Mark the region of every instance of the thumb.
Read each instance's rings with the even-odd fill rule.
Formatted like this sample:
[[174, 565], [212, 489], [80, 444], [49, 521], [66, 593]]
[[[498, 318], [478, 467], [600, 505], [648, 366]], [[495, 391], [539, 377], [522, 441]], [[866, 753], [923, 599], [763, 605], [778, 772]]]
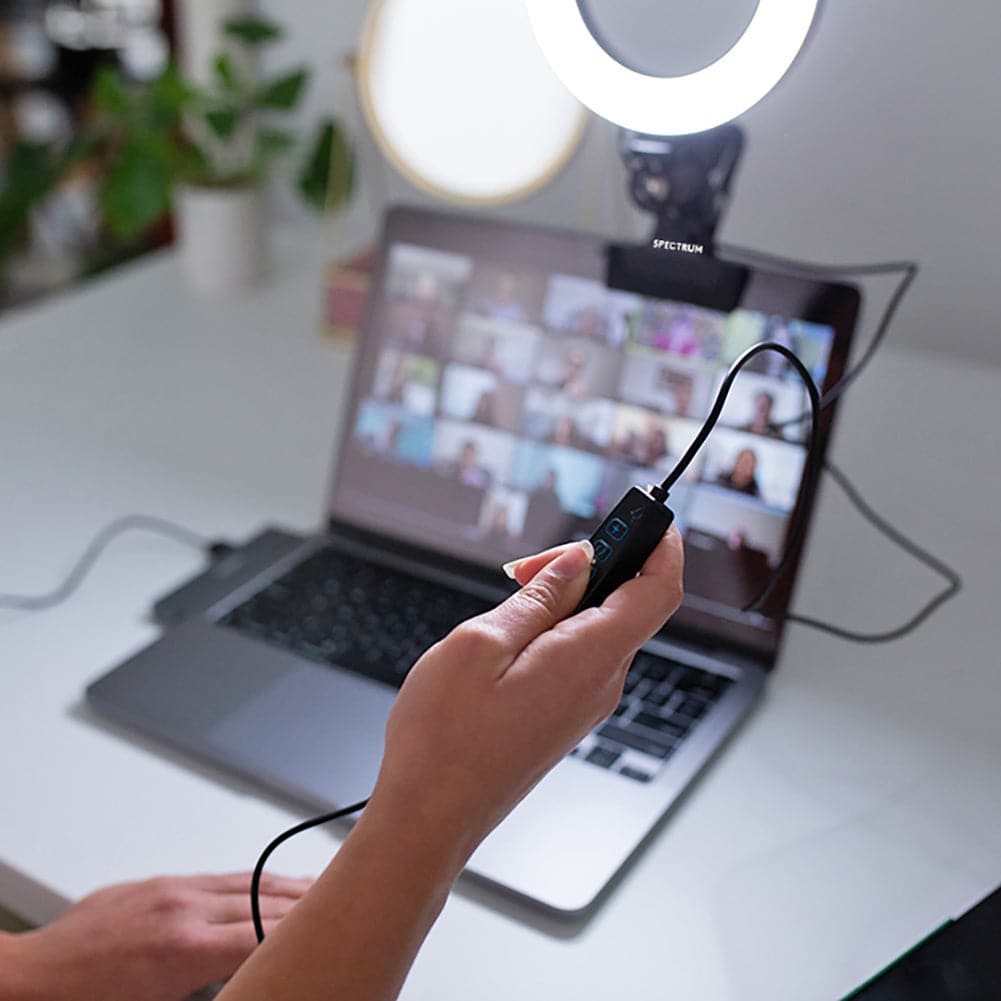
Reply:
[[515, 593], [485, 616], [498, 630], [508, 644], [511, 657], [516, 656], [536, 638], [570, 615], [580, 602], [586, 590], [593, 553], [593, 548], [588, 540], [569, 546]]

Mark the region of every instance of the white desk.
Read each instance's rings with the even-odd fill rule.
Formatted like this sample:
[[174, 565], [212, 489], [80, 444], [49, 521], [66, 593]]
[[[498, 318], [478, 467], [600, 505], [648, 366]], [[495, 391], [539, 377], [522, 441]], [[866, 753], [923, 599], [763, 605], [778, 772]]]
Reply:
[[[454, 895], [414, 969], [403, 997], [409, 1000], [657, 997], [711, 1001], [831, 1001], [1001, 881], [1001, 666], [999, 662], [998, 373], [889, 350], [847, 400], [835, 454], [874, 502], [965, 572], [967, 590], [919, 633], [890, 647], [856, 647], [794, 627], [766, 701], [589, 923], [564, 927], [469, 885]], [[170, 255], [150, 260], [72, 295], [0, 322], [0, 591], [47, 590], [101, 525], [120, 513], [157, 512], [210, 534], [242, 538], [269, 520], [304, 529], [319, 524], [349, 352], [317, 335], [319, 247], [306, 237], [286, 242], [282, 274], [275, 284], [238, 302], [193, 302]], [[76, 597], [58, 610], [35, 615], [0, 613], [0, 903], [37, 921], [51, 918], [68, 902], [106, 883], [158, 874], [250, 867], [262, 845], [296, 815], [277, 801], [95, 722], [80, 706], [84, 684], [156, 636], [144, 617], [151, 600], [198, 569], [200, 556], [163, 540], [137, 535], [116, 543]], [[829, 485], [803, 576], [799, 607], [863, 627], [894, 623], [940, 583], [863, 526]], [[337, 843], [328, 832], [313, 832], [283, 849], [274, 868], [294, 873], [319, 871]]]

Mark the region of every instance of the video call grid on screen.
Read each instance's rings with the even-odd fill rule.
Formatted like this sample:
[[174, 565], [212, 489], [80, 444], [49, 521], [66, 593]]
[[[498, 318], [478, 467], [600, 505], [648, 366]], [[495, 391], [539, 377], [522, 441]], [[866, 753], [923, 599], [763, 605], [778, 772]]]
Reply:
[[[389, 251], [377, 324], [368, 334], [379, 338], [373, 370], [362, 386], [348, 441], [354, 458], [351, 488], [373, 519], [399, 525], [401, 500], [406, 507], [405, 533], [489, 566], [571, 538], [586, 537], [630, 484], [657, 482], [670, 470], [699, 430], [731, 361], [757, 340], [773, 339], [791, 346], [823, 386], [835, 332], [825, 325], [739, 308], [729, 313], [610, 289], [597, 280], [566, 274], [531, 271], [427, 247], [398, 242]], [[808, 411], [808, 397], [790, 366], [779, 356], [761, 355], [737, 379], [717, 429], [669, 500], [690, 551], [687, 588], [697, 606], [731, 616], [764, 582], [781, 553], [803, 477], [807, 422], [785, 424]]]

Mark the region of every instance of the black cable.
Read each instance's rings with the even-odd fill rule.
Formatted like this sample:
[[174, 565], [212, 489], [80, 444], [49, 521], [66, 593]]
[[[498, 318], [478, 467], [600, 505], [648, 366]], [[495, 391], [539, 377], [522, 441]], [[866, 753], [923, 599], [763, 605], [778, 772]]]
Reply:
[[[756, 355], [773, 349], [786, 357], [806, 386], [811, 405], [809, 412], [785, 422], [781, 426], [801, 423], [807, 416], [811, 416], [811, 430], [807, 464], [807, 484], [811, 494], [821, 466], [819, 459], [819, 416], [821, 411], [835, 401], [859, 376], [877, 351], [903, 298], [918, 272], [918, 266], [910, 262], [863, 265], [822, 266], [805, 264], [775, 255], [729, 246], [720, 249], [764, 264], [828, 276], [835, 274], [878, 274], [904, 272], [886, 307], [868, 346], [857, 363], [821, 397], [812, 376], [797, 356], [782, 344], [763, 342], [749, 348], [733, 364], [720, 388], [712, 411], [687, 451], [661, 484], [661, 490], [669, 491], [689, 466], [718, 422], [731, 386], [742, 368]], [[828, 461], [823, 466], [833, 477], [863, 517], [914, 557], [946, 577], [950, 585], [902, 626], [882, 634], [862, 634], [795, 613], [763, 611], [759, 608], [771, 593], [800, 545], [805, 527], [805, 509], [801, 507], [782, 558], [759, 594], [743, 610], [757, 611], [771, 618], [805, 625], [851, 641], [871, 643], [887, 642], [900, 637], [918, 626], [961, 588], [961, 579], [950, 568], [905, 536], [873, 511], [840, 470]], [[252, 918], [258, 942], [263, 942], [265, 936], [260, 910], [260, 884], [264, 869], [272, 853], [285, 842], [298, 834], [357, 812], [367, 806], [367, 799], [357, 804], [301, 822], [280, 834], [264, 849], [255, 866], [251, 883]]]
[[[805, 384], [810, 400], [811, 430], [807, 463], [807, 485], [811, 494], [821, 467], [830, 474], [863, 517], [905, 551], [946, 578], [948, 585], [909, 620], [897, 628], [881, 633], [861, 633], [797, 613], [764, 610], [760, 607], [770, 594], [799, 547], [805, 527], [805, 506], [801, 507], [782, 558], [761, 591], [742, 611], [755, 611], [775, 620], [799, 624], [854, 642], [875, 644], [895, 640], [915, 629], [961, 589], [962, 581], [958, 574], [893, 526], [872, 509], [842, 471], [830, 461], [819, 463], [819, 416], [861, 373], [883, 340], [890, 321], [918, 270], [914, 264], [888, 264], [834, 268], [839, 272], [876, 273], [905, 270], [906, 274], [894, 293], [869, 346], [857, 364], [822, 397], [812, 377], [800, 359], [786, 346], [771, 341], [755, 344], [734, 361], [720, 387], [713, 408], [699, 432], [675, 467], [661, 483], [660, 490], [668, 492], [690, 465], [718, 422], [730, 390], [738, 374], [754, 356], [772, 349], [785, 356]], [[368, 803], [367, 799], [354, 805], [304, 821], [279, 834], [263, 851], [254, 868], [250, 891], [253, 923], [258, 942], [263, 942], [265, 935], [260, 910], [260, 884], [264, 869], [272, 853], [285, 842], [298, 834], [362, 810]], [[745, 252], [765, 262], [796, 267], [800, 265], [771, 255]], [[821, 267], [801, 266], [800, 270], [825, 271]], [[803, 416], [784, 423], [801, 423]]]
[[[902, 274], [886, 305], [867, 346], [858, 360], [841, 379], [822, 396], [822, 408], [826, 408], [843, 394], [860, 376], [882, 344], [902, 301], [919, 272], [919, 265], [915, 262], [906, 261], [869, 264], [849, 264], [827, 265], [803, 262], [770, 253], [727, 244], [718, 246], [719, 252], [766, 266], [775, 267], [826, 278], [839, 275], [851, 275], [866, 276], [888, 274]], [[798, 417], [789, 419], [776, 426], [781, 428], [802, 422], [809, 415], [805, 413]]]
[[900, 638], [917, 628], [941, 606], [957, 594], [962, 589], [962, 578], [954, 570], [904, 534], [874, 510], [842, 471], [829, 460], [824, 463], [824, 469], [838, 485], [855, 508], [868, 522], [905, 552], [940, 575], [948, 582], [947, 586], [926, 603], [918, 612], [900, 626], [883, 632], [867, 633], [852, 630], [796, 613], [761, 610], [769, 618], [801, 624], [852, 642], [875, 644], [890, 642]]
[[[801, 507], [788, 539], [783, 556], [757, 596], [742, 608], [742, 612], [757, 612], [775, 621], [798, 623], [850, 641], [862, 643], [882, 643], [901, 638], [924, 622], [942, 605], [958, 593], [962, 586], [961, 578], [955, 571], [906, 536], [874, 511], [840, 469], [831, 462], [819, 463], [819, 413], [826, 407], [809, 372], [795, 354], [783, 345], [772, 342], [763, 342], [750, 347], [731, 366], [722, 382], [710, 414], [680, 460], [659, 487], [666, 493], [676, 484], [702, 448], [717, 424], [734, 381], [742, 369], [754, 356], [765, 351], [776, 351], [788, 359], [806, 386], [810, 399], [811, 433], [806, 471], [808, 495], [812, 493], [820, 468], [828, 472], [863, 518], [907, 553], [945, 578], [948, 585], [906, 622], [895, 629], [877, 633], [863, 633], [793, 612], [763, 609], [763, 604], [777, 585], [801, 544], [806, 522], [805, 509]], [[857, 377], [857, 366], [852, 377]], [[843, 380], [833, 388], [843, 385]]]
[[[794, 613], [761, 610], [761, 614], [771, 618], [800, 624], [852, 642], [876, 644], [894, 641], [915, 629], [926, 620], [942, 605], [960, 591], [962, 584], [960, 576], [947, 565], [902, 533], [874, 510], [839, 468], [829, 460], [823, 462], [823, 468], [839, 486], [853, 505], [866, 520], [903, 550], [948, 580], [948, 586], [937, 594], [917, 613], [899, 627], [880, 633], [864, 633], [848, 629], [807, 616]], [[282, 844], [301, 833], [363, 810], [368, 803], [368, 799], [350, 806], [301, 822], [278, 835], [262, 852], [253, 871], [250, 892], [253, 924], [258, 943], [263, 942], [265, 935], [260, 908], [260, 885], [265, 867], [271, 856]], [[676, 482], [695, 456], [687, 457], [687, 453], [665, 481]], [[763, 601], [780, 575], [782, 568], [780, 563], [762, 594], [749, 605], [748, 609]], [[729, 374], [720, 391], [719, 412], [740, 367]], [[702, 437], [703, 443], [720, 415], [714, 407], [709, 428]], [[795, 551], [796, 545], [792, 544], [787, 548], [786, 559]], [[765, 350], [767, 346], [762, 343], [751, 356]], [[815, 385], [807, 372], [808, 383], [816, 394]]]
[[[694, 460], [718, 422], [733, 384], [742, 369], [757, 355], [767, 351], [774, 351], [786, 358], [804, 384], [810, 399], [811, 428], [806, 467], [806, 490], [808, 496], [812, 496], [820, 469], [820, 414], [822, 407], [821, 397], [811, 374], [796, 354], [785, 345], [765, 341], [751, 346], [732, 363], [718, 391], [713, 407], [699, 431], [680, 460], [659, 486], [667, 494]], [[806, 525], [806, 504], [800, 507], [789, 535], [784, 554], [759, 593], [741, 611], [746, 612], [757, 612], [777, 585], [801, 544]]]
[[[903, 550], [948, 580], [948, 586], [937, 594], [917, 613], [899, 627], [880, 633], [862, 633], [796, 613], [759, 610], [761, 614], [773, 619], [800, 624], [852, 642], [877, 644], [894, 641], [917, 628], [941, 606], [961, 590], [962, 578], [947, 565], [897, 529], [873, 509], [840, 469], [827, 459], [821, 466], [836, 482], [853, 505], [866, 520]], [[263, 942], [265, 936], [260, 909], [260, 885], [264, 869], [271, 855], [285, 842], [298, 834], [362, 810], [368, 803], [367, 799], [351, 806], [301, 822], [280, 834], [262, 852], [254, 868], [250, 890], [253, 922], [258, 943]], [[717, 422], [730, 387], [742, 367], [750, 359], [741, 357], [734, 365], [721, 387], [717, 402], [700, 435], [700, 448]], [[787, 547], [786, 554], [762, 592], [744, 610], [753, 610], [767, 597], [798, 544], [798, 538]], [[666, 490], [679, 479], [699, 448], [690, 449], [661, 485]], [[783, 345], [760, 344], [749, 350], [751, 357], [764, 350], [775, 348], [788, 355]], [[808, 387], [812, 387], [811, 402], [818, 390], [804, 367]], [[811, 442], [811, 455], [817, 455]], [[797, 357], [793, 363], [802, 364]]]
[[368, 802], [368, 798], [353, 805], [306, 820], [288, 829], [273, 839], [260, 855], [253, 871], [250, 890], [251, 898], [252, 918], [258, 943], [263, 942], [265, 935], [260, 908], [260, 885], [264, 869], [271, 855], [285, 842], [298, 834], [349, 815], [364, 809]]
[[[785, 357], [803, 380], [809, 394], [814, 415], [812, 424], [808, 457], [808, 480], [812, 485], [819, 467], [819, 420], [820, 394], [809, 372], [797, 356], [786, 346], [771, 342], [761, 342], [749, 348], [734, 361], [718, 392], [714, 406], [692, 444], [659, 487], [666, 495], [692, 462], [718, 421], [733, 383], [740, 372], [755, 356], [766, 351], [776, 351]], [[303, 821], [281, 833], [268, 844], [259, 857], [253, 871], [250, 892], [253, 923], [258, 942], [263, 942], [265, 936], [260, 909], [260, 885], [265, 867], [272, 854], [285, 842], [298, 834], [357, 812], [367, 805], [367, 799], [351, 806]], [[789, 541], [786, 553], [762, 591], [744, 611], [752, 611], [768, 597], [798, 546], [805, 524], [802, 509]]]
[[[919, 272], [919, 264], [911, 261], [883, 262], [872, 264], [820, 264], [803, 262], [772, 253], [726, 244], [717, 247], [724, 254], [768, 267], [774, 267], [828, 279], [841, 275], [868, 275], [901, 274], [900, 279], [890, 296], [867, 346], [858, 360], [821, 398], [821, 411], [831, 405], [859, 378], [882, 344], [902, 301]], [[864, 519], [903, 550], [944, 577], [949, 585], [899, 628], [879, 633], [862, 633], [793, 612], [769, 612], [753, 606], [760, 601], [752, 602], [751, 608], [776, 620], [795, 622], [850, 641], [862, 643], [882, 643], [900, 638], [922, 624], [942, 605], [961, 591], [962, 581], [958, 573], [907, 537], [872, 509], [842, 471], [829, 461], [823, 466]], [[812, 414], [812, 410], [782, 422], [776, 426], [782, 428], [800, 423]]]
[[64, 602], [74, 594], [105, 550], [116, 538], [133, 530], [156, 534], [195, 548], [215, 552], [225, 546], [180, 525], [156, 516], [133, 514], [115, 519], [99, 531], [61, 583], [48, 593], [39, 595], [24, 595], [0, 594], [0, 608], [21, 611], [38, 611], [52, 608]]

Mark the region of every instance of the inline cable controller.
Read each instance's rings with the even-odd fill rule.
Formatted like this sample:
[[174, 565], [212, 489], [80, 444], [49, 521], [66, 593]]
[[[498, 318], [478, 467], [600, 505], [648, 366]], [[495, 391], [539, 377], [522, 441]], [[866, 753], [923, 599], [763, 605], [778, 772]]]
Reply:
[[590, 538], [594, 550], [588, 586], [578, 610], [598, 606], [618, 587], [635, 577], [674, 521], [674, 514], [666, 505], [667, 493], [661, 486], [631, 487]]
[[[809, 395], [811, 408], [796, 421], [810, 417], [811, 427], [807, 467], [807, 489], [812, 492], [820, 468], [819, 435], [820, 394], [812, 377], [797, 355], [784, 345], [767, 341], [752, 345], [734, 361], [721, 385], [710, 414], [684, 454], [662, 483], [645, 487], [632, 486], [594, 532], [590, 540], [594, 550], [589, 582], [577, 611], [600, 605], [612, 592], [638, 574], [674, 521], [674, 514], [666, 503], [671, 489], [682, 476], [703, 446], [718, 421], [733, 383], [743, 367], [758, 354], [767, 351], [777, 352], [785, 358], [803, 381]], [[804, 528], [803, 505], [791, 530], [785, 554], [760, 593], [742, 611], [757, 611], [775, 587], [789, 564], [801, 540]]]

